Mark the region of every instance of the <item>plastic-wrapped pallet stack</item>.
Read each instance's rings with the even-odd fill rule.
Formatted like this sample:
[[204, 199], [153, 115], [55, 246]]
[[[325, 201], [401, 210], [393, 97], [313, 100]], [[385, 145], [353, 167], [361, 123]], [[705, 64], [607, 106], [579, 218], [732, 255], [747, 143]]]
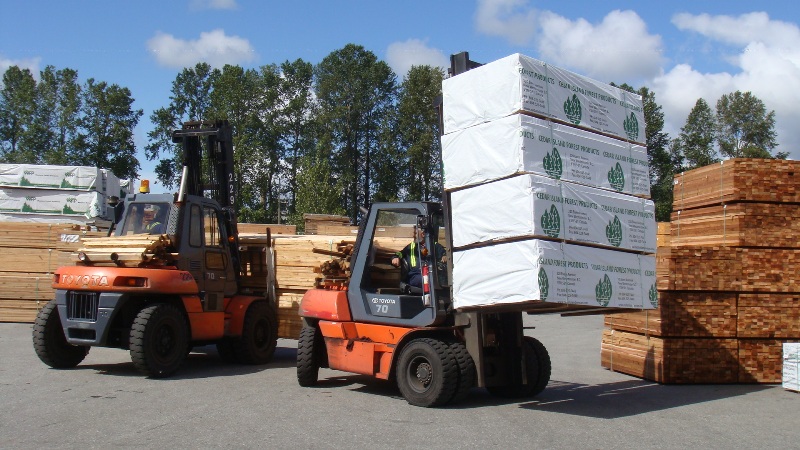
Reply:
[[784, 389], [800, 392], [800, 343], [783, 343], [783, 350], [782, 383]]
[[92, 222], [97, 218], [107, 218], [106, 199], [112, 195], [123, 199], [129, 191], [130, 183], [125, 180], [121, 181], [110, 170], [84, 166], [34, 165], [22, 164], [0, 164], [0, 220], [16, 222], [33, 222], [57, 224], [75, 224], [82, 225]]
[[655, 267], [656, 227], [653, 204], [649, 199], [649, 184], [642, 101], [639, 96], [516, 53], [443, 81], [443, 119], [442, 154], [445, 182], [452, 214], [454, 307], [463, 309], [538, 301], [578, 305], [651, 309], [657, 306]]

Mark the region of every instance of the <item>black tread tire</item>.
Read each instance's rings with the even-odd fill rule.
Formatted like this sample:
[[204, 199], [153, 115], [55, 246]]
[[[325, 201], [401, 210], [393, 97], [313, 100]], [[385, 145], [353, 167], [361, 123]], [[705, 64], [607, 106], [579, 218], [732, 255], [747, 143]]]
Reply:
[[244, 364], [266, 364], [271, 360], [277, 346], [277, 312], [265, 301], [257, 301], [250, 304], [245, 315], [242, 331], [242, 336], [231, 341], [238, 362]]
[[476, 384], [476, 368], [473, 360], [463, 342], [454, 341], [450, 345], [450, 349], [459, 367], [459, 374], [457, 387], [450, 402], [453, 403], [463, 401], [467, 396], [469, 392]]
[[548, 353], [542, 344], [534, 338], [529, 336], [523, 336], [523, 347], [526, 369], [527, 384], [498, 386], [487, 386], [487, 390], [494, 396], [505, 398], [527, 398], [532, 397], [540, 393], [546, 386], [549, 381], [551, 369], [551, 364]]
[[536, 382], [529, 396], [536, 396], [544, 390], [548, 384], [551, 376], [552, 367], [549, 353], [543, 344], [538, 339], [528, 336], [524, 336], [525, 344], [536, 356], [538, 368], [538, 374]]
[[222, 360], [227, 363], [233, 363], [237, 362], [237, 358], [233, 348], [233, 344], [231, 338], [223, 338], [216, 342], [216, 348], [219, 355]]
[[315, 326], [304, 324], [299, 336], [297, 352], [297, 379], [300, 386], [306, 387], [315, 386], [318, 380], [319, 369], [322, 365], [321, 361], [322, 357], [321, 352], [326, 351], [325, 346], [320, 330]]
[[173, 305], [164, 303], [147, 306], [139, 311], [132, 325], [130, 332], [130, 354], [135, 367], [144, 374], [154, 378], [161, 378], [170, 376], [178, 369], [186, 357], [189, 344], [189, 328], [183, 313]]
[[85, 346], [78, 346], [70, 344], [66, 340], [55, 300], [51, 300], [38, 313], [33, 326], [32, 338], [35, 351], [41, 361], [52, 368], [62, 369], [73, 368], [85, 359], [91, 347]]
[[[444, 405], [452, 399], [458, 385], [459, 367], [448, 343], [433, 338], [420, 338], [409, 342], [402, 350], [397, 365], [397, 383], [401, 393], [408, 403], [417, 406], [428, 407]], [[421, 374], [426, 380], [420, 380]]]

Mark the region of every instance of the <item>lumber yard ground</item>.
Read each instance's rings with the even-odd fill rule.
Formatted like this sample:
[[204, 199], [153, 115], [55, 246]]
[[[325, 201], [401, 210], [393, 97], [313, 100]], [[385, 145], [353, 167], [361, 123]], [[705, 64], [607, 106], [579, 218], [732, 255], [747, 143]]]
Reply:
[[38, 360], [31, 345], [31, 325], [0, 323], [0, 448], [95, 448], [128, 447], [163, 448], [564, 448], [797, 448], [800, 443], [800, 394], [784, 390], [780, 385], [660, 385], [603, 369], [600, 365], [601, 317], [524, 316], [528, 334], [538, 337], [550, 351], [554, 369], [549, 387], [535, 399], [521, 402], [500, 400], [475, 387], [465, 402], [439, 410], [408, 406], [393, 385], [365, 377], [322, 369], [319, 388], [299, 388], [295, 375], [296, 340], [280, 340], [275, 359], [269, 365], [254, 367], [223, 364], [213, 346], [196, 349], [174, 377], [161, 380], [144, 378], [136, 372], [126, 351], [94, 347], [85, 361], [74, 370], [52, 370]]

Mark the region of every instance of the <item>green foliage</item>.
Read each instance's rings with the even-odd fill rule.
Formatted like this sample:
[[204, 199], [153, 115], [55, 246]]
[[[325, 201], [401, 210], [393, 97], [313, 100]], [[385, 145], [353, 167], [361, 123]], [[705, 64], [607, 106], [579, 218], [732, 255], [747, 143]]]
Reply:
[[441, 69], [429, 66], [413, 66], [403, 80], [398, 99], [398, 114], [396, 128], [398, 136], [398, 150], [395, 163], [389, 162], [389, 169], [394, 171], [399, 178], [397, 195], [402, 189], [406, 193], [404, 198], [410, 200], [440, 200], [443, 182], [442, 178], [441, 145], [437, 110], [433, 107], [437, 98], [441, 93], [441, 84], [444, 75]]
[[561, 229], [561, 221], [559, 212], [555, 205], [551, 205], [550, 209], [545, 211], [542, 215], [540, 221], [543, 230], [547, 236], [554, 238], [559, 237]]
[[331, 170], [340, 176], [339, 180], [344, 186], [343, 206], [353, 221], [358, 217], [359, 206], [368, 206], [378, 185], [375, 176], [384, 170], [376, 169], [375, 164], [382, 160], [374, 158], [379, 147], [383, 129], [393, 126], [384, 119], [394, 106], [397, 93], [396, 76], [385, 62], [379, 61], [373, 53], [353, 44], [348, 45], [329, 54], [315, 67], [316, 95], [319, 105], [318, 124], [321, 137], [330, 146], [326, 149], [330, 156]]
[[737, 91], [721, 97], [717, 102], [716, 129], [718, 145], [723, 156], [734, 158], [738, 157], [757, 158], [775, 158], [784, 159], [789, 155], [785, 153], [779, 153], [773, 156], [772, 151], [777, 145], [775, 127], [775, 111], [767, 112], [765, 104], [750, 92], [744, 92]]
[[36, 83], [30, 70], [12, 66], [3, 74], [3, 87], [0, 93], [0, 157], [4, 162], [15, 163], [24, 163], [30, 161], [36, 161], [37, 157], [36, 149], [27, 148], [24, 143], [25, 137], [32, 125], [32, 118], [36, 109]]
[[595, 288], [596, 300], [600, 306], [606, 306], [609, 304], [613, 294], [613, 290], [611, 281], [607, 274], [605, 274], [603, 279], [599, 281]]
[[684, 169], [688, 170], [709, 165], [719, 161], [714, 146], [715, 136], [714, 138], [715, 120], [714, 114], [705, 99], [699, 98], [692, 109], [680, 134], [675, 144], [678, 152], [682, 153], [684, 160]]
[[290, 216], [290, 222], [296, 224], [299, 230], [304, 227], [303, 213], [316, 214], [325, 214], [342, 215], [346, 212], [341, 205], [340, 198], [343, 187], [334, 177], [327, 158], [310, 155], [301, 158], [297, 181], [298, 189], [296, 195], [296, 212]]
[[551, 177], [556, 179], [560, 179], [563, 173], [563, 162], [560, 154], [554, 146], [552, 152], [546, 154], [543, 160], [543, 166], [546, 173]]

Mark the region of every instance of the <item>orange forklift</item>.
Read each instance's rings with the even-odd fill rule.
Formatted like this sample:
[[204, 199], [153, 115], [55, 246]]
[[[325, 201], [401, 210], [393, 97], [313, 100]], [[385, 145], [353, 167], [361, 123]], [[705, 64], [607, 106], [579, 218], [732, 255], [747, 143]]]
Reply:
[[[144, 192], [128, 196], [124, 201], [122, 215], [108, 240], [110, 256], [98, 258], [93, 254], [78, 253], [76, 265], [59, 268], [54, 275], [55, 298], [39, 312], [33, 327], [33, 346], [39, 358], [53, 368], [73, 368], [83, 361], [92, 346], [114, 347], [129, 350], [134, 366], [143, 373], [154, 378], [169, 376], [177, 370], [193, 346], [215, 343], [223, 359], [249, 364], [265, 364], [272, 358], [277, 342], [277, 309], [270, 291], [259, 292], [242, 286], [249, 275], [242, 268], [234, 204], [232, 131], [227, 121], [207, 122], [189, 122], [172, 134], [172, 140], [183, 148], [184, 164], [179, 194], [151, 194]], [[162, 252], [132, 263], [121, 259], [114, 247], [127, 239], [153, 239], [154, 235], [167, 243]]]
[[[350, 258], [351, 275], [346, 290], [313, 289], [305, 294], [300, 306], [303, 325], [298, 343], [297, 376], [300, 386], [312, 386], [318, 383], [319, 368], [323, 367], [395, 381], [401, 393], [410, 404], [426, 407], [445, 405], [463, 399], [473, 386], [484, 387], [494, 395], [510, 398], [523, 398], [538, 395], [550, 380], [551, 366], [549, 354], [540, 341], [524, 334], [522, 311], [516, 308], [464, 311], [452, 308], [452, 258], [441, 258], [438, 248], [446, 252], [452, 249], [451, 222], [448, 205], [448, 195], [445, 191], [442, 202], [374, 203], [368, 210], [364, 210], [355, 246]], [[419, 263], [423, 282], [421, 288], [406, 284], [409, 262], [402, 257], [398, 277], [386, 277], [387, 265], [378, 259], [381, 235], [389, 230], [393, 236], [404, 236], [415, 242], [410, 247], [412, 255]], [[467, 51], [451, 56], [450, 77], [482, 65], [470, 60]]]

